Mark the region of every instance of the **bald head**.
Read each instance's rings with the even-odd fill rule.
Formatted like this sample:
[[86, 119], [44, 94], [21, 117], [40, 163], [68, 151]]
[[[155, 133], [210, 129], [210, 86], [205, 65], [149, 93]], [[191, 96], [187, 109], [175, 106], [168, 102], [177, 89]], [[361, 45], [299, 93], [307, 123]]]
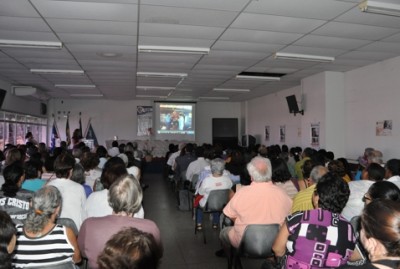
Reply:
[[248, 163], [247, 168], [248, 171], [252, 180], [252, 181], [259, 182], [266, 182], [271, 180], [272, 172], [271, 164], [269, 160], [269, 159], [261, 157], [255, 157]]

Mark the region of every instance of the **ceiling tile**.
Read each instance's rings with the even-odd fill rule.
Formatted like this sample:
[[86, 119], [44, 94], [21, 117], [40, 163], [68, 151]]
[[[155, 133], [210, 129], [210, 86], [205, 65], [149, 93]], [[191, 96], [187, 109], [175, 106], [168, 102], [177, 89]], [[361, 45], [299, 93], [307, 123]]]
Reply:
[[137, 5], [133, 4], [95, 3], [87, 2], [65, 1], [39, 0], [31, 0], [42, 16], [46, 18], [75, 19], [95, 20], [114, 21], [123, 21], [132, 22], [137, 21]]
[[350, 50], [355, 49], [368, 44], [372, 41], [346, 38], [331, 37], [325, 36], [308, 35], [293, 43], [293, 45], [298, 46], [305, 46], [323, 48], [332, 48], [346, 50]]
[[122, 35], [127, 35], [136, 36], [137, 30], [136, 23], [132, 22], [103, 21], [83, 20], [54, 19], [47, 19], [47, 21], [51, 27], [53, 29], [57, 32], [62, 33], [72, 33], [95, 34], [99, 34]]
[[137, 46], [137, 36], [121, 35], [116, 35], [94, 34], [84, 34], [64, 33], [60, 33], [59, 36], [61, 41], [66, 44], [86, 44], [109, 45], [132, 46]]
[[[0, 29], [2, 30], [13, 31], [22, 31], [29, 32], [27, 31], [42, 32], [50, 32], [50, 30], [47, 24], [40, 18], [34, 18], [14, 17], [0, 16]], [[25, 39], [20, 39], [23, 40]]]
[[140, 26], [140, 35], [143, 36], [164, 37], [173, 38], [200, 39], [216, 39], [221, 35], [225, 28], [217, 27], [194, 26], [190, 25], [167, 24], [151, 23], [142, 23]]

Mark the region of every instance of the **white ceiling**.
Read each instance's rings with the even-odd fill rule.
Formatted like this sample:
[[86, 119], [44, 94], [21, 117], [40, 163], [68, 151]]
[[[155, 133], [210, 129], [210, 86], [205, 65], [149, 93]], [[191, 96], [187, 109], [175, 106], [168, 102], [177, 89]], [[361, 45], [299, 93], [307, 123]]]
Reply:
[[[201, 97], [229, 97], [229, 101], [242, 101], [299, 85], [302, 78], [327, 70], [344, 72], [400, 55], [400, 17], [387, 16], [362, 13], [357, 6], [359, 0], [161, 0], [0, 0], [0, 39], [43, 41], [59, 41], [63, 43], [62, 50], [40, 49], [0, 48], [0, 79], [15, 85], [33, 86], [42, 90], [51, 98], [72, 98], [70, 94], [103, 94], [103, 99], [159, 99], [155, 98], [139, 98], [135, 95], [168, 96], [167, 100], [197, 100]], [[207, 47], [211, 49], [208, 55], [137, 53], [137, 45], [153, 45]], [[328, 64], [274, 60], [273, 55], [277, 51], [328, 56], [333, 56], [337, 60]], [[286, 73], [279, 82], [241, 81], [234, 78], [241, 71]], [[81, 69], [85, 71], [84, 76], [64, 75], [37, 75], [30, 72], [30, 68], [57, 69]], [[137, 72], [187, 72], [189, 76], [182, 81], [172, 78], [151, 78], [135, 77]], [[88, 89], [70, 88], [56, 88], [54, 84], [95, 84], [95, 88]], [[153, 86], [176, 87], [176, 90], [137, 90], [136, 86]], [[250, 92], [213, 92], [212, 88], [250, 89]], [[103, 53], [116, 53], [117, 57], [103, 57]], [[383, 0], [394, 3], [399, 0]]]

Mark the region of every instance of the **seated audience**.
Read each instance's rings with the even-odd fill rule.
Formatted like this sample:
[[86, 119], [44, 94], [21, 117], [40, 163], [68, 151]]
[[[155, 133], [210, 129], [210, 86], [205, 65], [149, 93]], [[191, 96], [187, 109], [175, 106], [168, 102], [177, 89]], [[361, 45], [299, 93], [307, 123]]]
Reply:
[[376, 163], [371, 163], [366, 170], [364, 170], [362, 177], [363, 180], [360, 180], [349, 182], [350, 196], [348, 201], [345, 207], [342, 212], [342, 214], [347, 220], [351, 220], [355, 216], [360, 215], [362, 210], [364, 206], [362, 199], [364, 195], [372, 184], [375, 182], [382, 181], [385, 175], [385, 169], [380, 165]]
[[61, 194], [63, 200], [61, 213], [60, 218], [69, 218], [73, 220], [79, 230], [83, 220], [84, 214], [84, 207], [86, 200], [86, 194], [83, 186], [82, 185], [71, 180], [70, 179], [75, 164], [75, 160], [73, 156], [67, 153], [63, 153], [57, 157], [55, 161], [54, 166], [55, 173], [57, 178], [49, 182], [48, 185], [57, 187]]
[[14, 223], [22, 223], [26, 219], [29, 209], [29, 201], [33, 195], [32, 191], [21, 189], [22, 184], [25, 178], [25, 174], [24, 169], [21, 163], [17, 161], [5, 167], [3, 171], [3, 174], [5, 182], [2, 186], [0, 193], [0, 210], [6, 211], [10, 216]]
[[395, 184], [400, 188], [400, 160], [398, 159], [392, 159], [388, 161], [387, 161], [385, 165], [385, 171], [386, 169], [385, 178], [386, 180]]
[[13, 261], [16, 268], [33, 267], [47, 267], [68, 263], [79, 263], [81, 259], [80, 251], [78, 246], [77, 241], [72, 229], [68, 227], [56, 224], [56, 219], [61, 209], [62, 199], [61, 194], [57, 188], [53, 186], [46, 186], [36, 192], [32, 199], [32, 206], [24, 225], [17, 225], [17, 244]]
[[285, 263], [282, 268], [330, 268], [345, 265], [354, 250], [356, 241], [351, 224], [345, 219], [340, 214], [348, 199], [350, 191], [348, 186], [341, 177], [333, 173], [326, 173], [318, 182], [312, 198], [315, 209], [302, 212], [298, 212], [288, 216], [279, 233], [273, 245], [273, 250], [277, 258], [285, 256]]
[[349, 268], [370, 269], [377, 268], [381, 269], [386, 268], [400, 268], [400, 232], [399, 228], [400, 218], [400, 203], [390, 200], [375, 199], [366, 206], [361, 216], [361, 227], [360, 240], [363, 246], [367, 251], [369, 255], [369, 261], [363, 265], [355, 267], [349, 266], [344, 266], [340, 268]]
[[93, 190], [94, 184], [96, 179], [100, 178], [101, 172], [102, 172], [100, 168], [98, 168], [100, 161], [97, 155], [97, 154], [90, 152], [84, 152], [81, 157], [80, 163], [83, 167], [85, 172], [85, 180], [88, 186]]
[[108, 154], [108, 153], [105, 147], [104, 146], [101, 146], [97, 147], [96, 151], [97, 157], [98, 155], [99, 161], [98, 168], [103, 169], [103, 167], [107, 160]]
[[0, 211], [0, 269], [12, 269], [11, 257], [16, 245], [16, 230], [15, 225], [12, 221], [9, 215], [4, 211]]
[[97, 261], [99, 269], [129, 269], [133, 268], [140, 269], [155, 269], [158, 267], [161, 256], [160, 250], [153, 235], [131, 227], [124, 229], [112, 236], [110, 240], [108, 240], [103, 250], [100, 254]]
[[187, 143], [183, 150], [182, 154], [175, 159], [175, 163], [174, 167], [175, 177], [176, 180], [186, 180], [186, 172], [188, 167], [190, 163], [196, 160], [196, 156], [194, 154], [194, 145], [191, 143]]
[[400, 188], [397, 187], [394, 183], [387, 181], [382, 181], [372, 184], [370, 187], [363, 197], [362, 199], [366, 205], [367, 204], [368, 204], [372, 201], [377, 199], [390, 200], [398, 202], [400, 202]]
[[[198, 231], [202, 229], [203, 216], [203, 212], [202, 208], [204, 208], [207, 202], [208, 197], [211, 191], [216, 190], [230, 189], [232, 186], [232, 182], [228, 176], [224, 176], [223, 173], [225, 166], [224, 160], [219, 158], [215, 158], [217, 159], [212, 160], [210, 164], [212, 174], [208, 177], [204, 179], [200, 187], [196, 192], [198, 193], [197, 199], [198, 203], [195, 202], [194, 207], [196, 207], [197, 221], [196, 227]], [[214, 229], [218, 228], [219, 217], [219, 213], [212, 213], [212, 224]]]
[[293, 200], [293, 204], [292, 206], [291, 213], [294, 213], [298, 211], [303, 211], [315, 209], [314, 208], [312, 201], [313, 194], [315, 190], [316, 185], [322, 176], [324, 176], [328, 171], [326, 167], [320, 165], [316, 166], [309, 172], [304, 168], [307, 163], [312, 161], [307, 161], [303, 167], [303, 172], [305, 176], [309, 175], [309, 178], [307, 180], [309, 187], [297, 193]]
[[[108, 201], [109, 189], [112, 184], [119, 178], [128, 174], [127, 170], [126, 170], [124, 161], [118, 157], [113, 157], [108, 160], [104, 166], [100, 179], [100, 183], [104, 189], [97, 191], [93, 192], [88, 198], [85, 204], [85, 218], [94, 217], [101, 217], [111, 215], [113, 210]], [[144, 212], [142, 207], [140, 207], [139, 211], [135, 213], [135, 217], [140, 218], [144, 218]]]
[[119, 148], [119, 144], [118, 141], [114, 140], [112, 143], [112, 147], [109, 149], [108, 150], [108, 154], [110, 157], [114, 157], [118, 155], [119, 154], [120, 154]]
[[[220, 233], [220, 238], [226, 254], [231, 245], [236, 248], [238, 247], [242, 238], [246, 226], [252, 224], [270, 224], [277, 223], [282, 224], [289, 213], [292, 205], [292, 201], [288, 195], [279, 187], [273, 184], [271, 181], [272, 170], [270, 161], [266, 158], [260, 157], [254, 157], [247, 166], [252, 181], [249, 186], [244, 186], [236, 193], [225, 207], [223, 213], [229, 218], [234, 221], [234, 226], [223, 228]], [[215, 254], [219, 256], [223, 255], [224, 251], [219, 251]]]
[[78, 243], [84, 257], [88, 258], [90, 268], [94, 269], [98, 268], [96, 261], [107, 241], [116, 233], [125, 227], [133, 227], [144, 232], [147, 232], [153, 235], [162, 254], [162, 247], [159, 229], [155, 223], [151, 220], [135, 218], [133, 215], [138, 212], [141, 207], [143, 194], [139, 182], [131, 176], [123, 176], [111, 185], [109, 192], [109, 203], [113, 210], [112, 214], [104, 217], [92, 217], [85, 220], [79, 233], [78, 239]]
[[310, 148], [305, 148], [301, 155], [301, 159], [297, 162], [296, 161], [295, 168], [295, 172], [298, 179], [298, 180], [302, 180], [303, 178], [303, 174], [301, 169], [305, 161], [311, 159], [313, 152], [314, 151]]
[[292, 198], [296, 195], [298, 191], [296, 187], [292, 181], [291, 180], [291, 175], [288, 168], [286, 163], [283, 159], [279, 158], [276, 158], [271, 160], [272, 170], [272, 181], [275, 185], [280, 187], [281, 188], [287, 193], [290, 198]]
[[327, 167], [328, 167], [329, 172], [335, 173], [341, 177], [346, 183], [348, 183], [350, 182], [350, 178], [347, 177], [346, 174], [345, 168], [342, 162], [340, 162], [337, 160], [333, 160], [329, 162]]
[[27, 190], [35, 192], [36, 191], [43, 187], [47, 182], [47, 180], [45, 180], [41, 179], [42, 163], [39, 161], [35, 161], [31, 159], [24, 164], [25, 176], [25, 180], [23, 183], [21, 188]]
[[[314, 184], [310, 178], [310, 175], [311, 171], [317, 164], [315, 163], [311, 160], [306, 160], [301, 168], [303, 175], [303, 179], [297, 181], [299, 187], [299, 191], [305, 190], [306, 189], [310, 186]], [[323, 164], [322, 166], [324, 166]]]

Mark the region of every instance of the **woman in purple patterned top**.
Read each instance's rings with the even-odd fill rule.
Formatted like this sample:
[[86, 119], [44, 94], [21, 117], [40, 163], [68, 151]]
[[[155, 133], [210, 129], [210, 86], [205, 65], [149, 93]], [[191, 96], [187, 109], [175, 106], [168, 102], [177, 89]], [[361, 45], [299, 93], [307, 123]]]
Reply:
[[348, 185], [343, 181], [341, 177], [333, 173], [327, 173], [318, 182], [312, 198], [315, 209], [302, 212], [298, 212], [288, 216], [275, 241], [273, 247], [276, 256], [279, 257], [285, 256], [284, 268], [308, 269], [321, 268], [334, 268], [346, 264], [354, 249], [356, 240], [354, 234], [351, 224], [339, 214], [347, 203], [350, 192]]

